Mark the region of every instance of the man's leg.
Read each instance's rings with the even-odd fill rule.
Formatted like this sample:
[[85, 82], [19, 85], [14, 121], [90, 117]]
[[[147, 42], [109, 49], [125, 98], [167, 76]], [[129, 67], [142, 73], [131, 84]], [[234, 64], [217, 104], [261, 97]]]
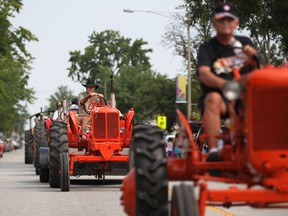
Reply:
[[223, 100], [220, 94], [216, 92], [212, 92], [207, 95], [205, 101], [204, 120], [205, 132], [208, 138], [207, 139], [207, 144], [209, 147], [209, 151], [210, 153], [215, 152], [217, 152], [217, 148], [218, 138], [215, 136], [219, 135], [219, 133], [221, 126], [221, 114], [227, 113], [226, 112], [226, 105]]

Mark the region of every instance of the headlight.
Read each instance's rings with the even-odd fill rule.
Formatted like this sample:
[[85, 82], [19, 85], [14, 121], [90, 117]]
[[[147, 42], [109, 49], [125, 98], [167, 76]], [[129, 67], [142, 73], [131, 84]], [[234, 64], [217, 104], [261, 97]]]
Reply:
[[241, 88], [240, 82], [236, 81], [230, 81], [226, 83], [223, 88], [222, 91], [225, 98], [230, 101], [234, 101], [238, 99], [239, 99], [240, 96], [242, 91], [242, 86]]
[[125, 127], [121, 126], [120, 129], [120, 133], [124, 133], [125, 131]]
[[90, 129], [91, 130], [89, 126], [86, 126], [84, 129], [85, 134], [86, 133], [90, 133]]

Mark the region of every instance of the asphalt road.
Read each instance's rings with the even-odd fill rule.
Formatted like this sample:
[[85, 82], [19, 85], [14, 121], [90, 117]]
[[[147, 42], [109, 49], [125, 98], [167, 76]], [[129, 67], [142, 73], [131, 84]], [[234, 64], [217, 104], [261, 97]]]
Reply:
[[[107, 176], [104, 184], [98, 181], [93, 177], [88, 177], [84, 176], [79, 178], [71, 177], [71, 188], [70, 192], [61, 192], [61, 189], [50, 188], [48, 183], [39, 183], [39, 176], [35, 175], [35, 170], [32, 164], [24, 164], [24, 150], [20, 149], [12, 152], [6, 153], [0, 161], [0, 216], [69, 216], [89, 216], [125, 216], [122, 206], [120, 204], [120, 198], [121, 194], [120, 189], [123, 177], [111, 177]], [[229, 208], [206, 206], [206, 216], [219, 216], [223, 215], [228, 216], [288, 216], [288, 210], [284, 209], [256, 209], [249, 207], [235, 207]], [[228, 186], [224, 184], [212, 183], [208, 187], [217, 188], [222, 188]], [[171, 196], [173, 184], [177, 184], [180, 182], [169, 182], [169, 193]]]
[[122, 181], [122, 177], [106, 177], [106, 181], [105, 184], [94, 179], [94, 177], [80, 177], [79, 179], [71, 178], [71, 188], [70, 192], [63, 192], [59, 189], [51, 188], [48, 183], [40, 183], [39, 178], [35, 173], [35, 170], [32, 164], [24, 164], [24, 153], [23, 148], [9, 153], [5, 153], [3, 158], [0, 161], [0, 216], [67, 216], [80, 216], [90, 216], [94, 215], [101, 216], [124, 216], [123, 208], [120, 204], [120, 188]]

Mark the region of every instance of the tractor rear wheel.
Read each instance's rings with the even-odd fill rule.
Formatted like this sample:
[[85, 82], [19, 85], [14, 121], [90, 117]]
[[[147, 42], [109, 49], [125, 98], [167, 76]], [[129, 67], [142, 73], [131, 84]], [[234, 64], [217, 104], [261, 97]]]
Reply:
[[172, 195], [171, 212], [171, 216], [198, 216], [199, 214], [198, 206], [192, 186], [182, 184], [173, 187]]
[[59, 175], [60, 167], [60, 153], [63, 152], [67, 152], [68, 154], [68, 143], [67, 126], [65, 122], [57, 121], [53, 121], [50, 128], [50, 132], [49, 161], [49, 183], [51, 188], [59, 188], [60, 186], [60, 173]]
[[64, 152], [60, 153], [60, 185], [61, 191], [70, 191], [70, 181], [69, 164], [69, 157], [68, 153]]
[[30, 130], [25, 130], [25, 164], [32, 164], [33, 162], [33, 151], [32, 147], [33, 143], [33, 136], [31, 130], [29, 129]]
[[164, 146], [163, 131], [159, 127], [148, 125], [137, 125], [134, 129], [133, 145], [134, 151], [134, 159], [136, 186], [136, 215], [158, 215], [160, 216], [168, 214], [168, 179], [167, 160]]

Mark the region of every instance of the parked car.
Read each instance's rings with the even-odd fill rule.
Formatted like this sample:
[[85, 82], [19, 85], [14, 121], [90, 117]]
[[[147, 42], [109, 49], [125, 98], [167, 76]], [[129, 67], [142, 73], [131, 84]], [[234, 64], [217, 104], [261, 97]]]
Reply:
[[192, 129], [193, 135], [196, 140], [198, 139], [201, 129], [202, 127], [203, 129], [203, 122], [201, 121], [188, 121], [189, 124], [191, 129]]

